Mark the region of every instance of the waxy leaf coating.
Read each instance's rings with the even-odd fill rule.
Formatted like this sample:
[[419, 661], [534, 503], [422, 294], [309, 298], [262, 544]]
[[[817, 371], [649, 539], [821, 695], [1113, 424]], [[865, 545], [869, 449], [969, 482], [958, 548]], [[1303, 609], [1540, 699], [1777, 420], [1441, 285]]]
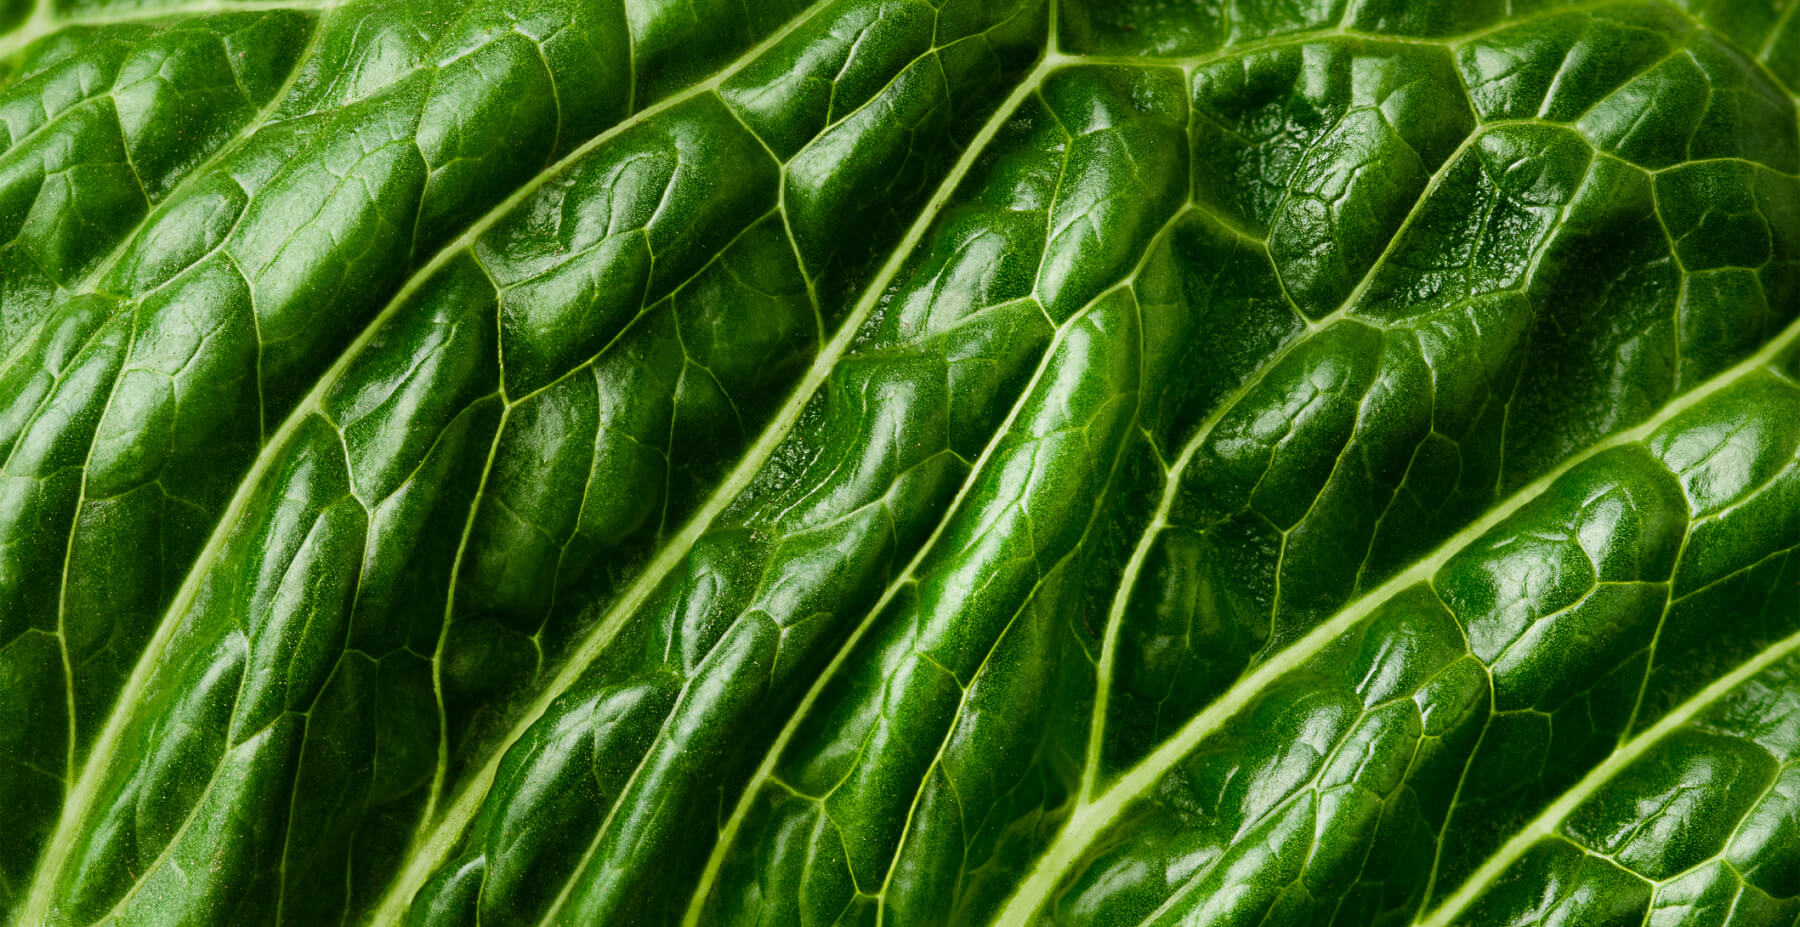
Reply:
[[1800, 918], [1800, 4], [1767, 0], [0, 0], [0, 909], [8, 925], [1184, 925], [1794, 927]]

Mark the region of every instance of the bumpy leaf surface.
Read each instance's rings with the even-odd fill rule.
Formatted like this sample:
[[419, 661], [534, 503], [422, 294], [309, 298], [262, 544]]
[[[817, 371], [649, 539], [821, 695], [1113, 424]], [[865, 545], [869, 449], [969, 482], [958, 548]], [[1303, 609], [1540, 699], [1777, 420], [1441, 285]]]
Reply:
[[1789, 0], [1581, 3], [1527, 0], [0, 0], [0, 908], [13, 925], [1187, 925], [1791, 927], [1800, 921], [1800, 27]]

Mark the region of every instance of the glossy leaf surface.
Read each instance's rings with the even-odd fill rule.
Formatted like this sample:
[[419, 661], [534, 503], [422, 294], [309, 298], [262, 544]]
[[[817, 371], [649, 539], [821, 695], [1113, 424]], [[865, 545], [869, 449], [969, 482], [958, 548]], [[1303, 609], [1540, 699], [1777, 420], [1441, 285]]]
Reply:
[[1779, 0], [1623, 2], [1008, 0], [257, 0], [0, 2], [0, 817], [0, 909], [22, 925], [1051, 924], [1792, 927], [1800, 916], [1800, 19]]

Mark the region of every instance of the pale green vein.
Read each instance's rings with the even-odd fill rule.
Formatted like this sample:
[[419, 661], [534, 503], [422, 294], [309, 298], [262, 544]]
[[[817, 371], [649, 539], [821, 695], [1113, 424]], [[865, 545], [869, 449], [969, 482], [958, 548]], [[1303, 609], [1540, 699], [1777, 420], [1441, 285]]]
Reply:
[[0, 59], [12, 56], [33, 42], [67, 29], [154, 22], [186, 17], [231, 13], [298, 11], [330, 12], [346, 4], [349, 0], [273, 0], [266, 2], [255, 0], [236, 3], [211, 1], [135, 9], [127, 12], [98, 15], [55, 18], [49, 0], [40, 0], [30, 18], [16, 30], [0, 36]]
[[[281, 105], [287, 100], [305, 67], [316, 51], [325, 30], [327, 15], [344, 4], [345, 0], [314, 4], [269, 4], [271, 10], [301, 9], [320, 13], [306, 44], [294, 61], [282, 83], [265, 103], [228, 139], [198, 163], [187, 169], [184, 175], [158, 200], [150, 203], [150, 211], [134, 232], [124, 236], [95, 267], [70, 289], [75, 292], [90, 292], [118, 265], [143, 229], [147, 228], [161, 206], [178, 201], [185, 192], [203, 178], [210, 176], [212, 170], [269, 124]], [[19, 359], [17, 354], [0, 358], [0, 370]], [[253, 9], [262, 4], [247, 3], [230, 6], [234, 10]], [[29, 338], [21, 340], [15, 350], [22, 351], [31, 343]], [[7, 37], [0, 37], [0, 47], [4, 47]]]
[[469, 503], [464, 525], [452, 562], [439, 634], [431, 660], [432, 686], [438, 724], [436, 760], [421, 820], [431, 821], [448, 773], [450, 732], [444, 698], [443, 669], [450, 628], [453, 621], [460, 579], [470, 539], [473, 534], [513, 406], [503, 403], [499, 421], [496, 425], [474, 494]]
[[[732, 66], [623, 120], [577, 148], [521, 186], [484, 215], [416, 272], [354, 339], [291, 412], [249, 468], [215, 526], [134, 667], [63, 806], [56, 828], [39, 862], [19, 922], [27, 925], [46, 922], [54, 888], [91, 806], [99, 795], [110, 758], [148, 687], [164, 651], [202, 585], [209, 566], [219, 556], [236, 525], [250, 505], [262, 481], [307, 419], [320, 410], [327, 394], [395, 314], [406, 305], [422, 286], [544, 185], [593, 150], [683, 102], [708, 93], [799, 27], [824, 0], [814, 5], [739, 57]], [[483, 790], [498, 763], [498, 751], [479, 776]]]
[[[952, 520], [949, 516], [939, 522], [917, 553], [867, 613], [867, 617], [853, 630], [792, 712], [749, 779], [720, 833], [691, 895], [689, 907], [682, 921], [684, 927], [700, 927], [706, 902], [727, 855], [765, 782], [788, 788], [774, 776], [774, 767], [830, 680], [839, 671], [878, 616], [907, 585]], [[954, 516], [964, 503], [997, 448], [1009, 432], [1024, 404], [1016, 402], [996, 431], [996, 437], [987, 444], [970, 469], [971, 476], [944, 510]], [[1058, 329], [1043, 358], [1052, 358], [1070, 325], [1085, 315], [1085, 310], [1074, 315], [1064, 327]], [[1026, 86], [1001, 108], [1001, 113], [1010, 113], [1037, 84], [1029, 79]], [[1030, 396], [1046, 371], [1047, 364], [1041, 361], [1022, 393]]]
[[[801, 723], [873, 622], [912, 580], [975, 487], [1027, 402], [1023, 399], [1015, 403], [970, 469], [970, 476], [945, 510], [950, 515], [940, 521], [909, 563], [892, 582], [821, 673], [770, 746], [746, 785], [720, 834], [692, 896], [683, 924], [688, 927], [700, 925], [705, 901], [763, 783], [775, 782], [774, 767]], [[1137, 264], [1121, 280], [1100, 293], [1058, 327], [1037, 368], [1020, 395], [1033, 396], [1067, 334], [1094, 307], [1114, 293], [1131, 288], [1162, 241], [1192, 207], [1184, 207], [1177, 210], [1148, 241]], [[1074, 60], [1051, 54], [1042, 63], [1002, 107], [1002, 114], [1017, 109], [1053, 70]]]
[[[846, 317], [831, 341], [815, 358], [803, 378], [752, 447], [676, 535], [660, 550], [586, 637], [572, 651], [559, 672], [467, 780], [432, 832], [415, 848], [374, 915], [374, 924], [399, 923], [412, 897], [460, 841], [463, 832], [479, 808], [508, 748], [534, 724], [561, 693], [568, 690], [667, 574], [675, 568], [715, 517], [748, 485], [799, 418], [810, 399], [827, 378], [935, 218], [1011, 113], [1004, 107], [990, 117], [958, 159]], [[755, 53], [783, 38], [806, 19], [803, 15], [765, 42]], [[1030, 86], [1059, 61], [1047, 56], [1026, 82]], [[699, 87], [710, 92], [736, 69], [715, 77]]]
[[1770, 54], [1782, 35], [1793, 21], [1796, 11], [1800, 9], [1800, 2], [1789, 2], [1775, 23], [1770, 29], [1758, 49], [1755, 58], [1766, 66]]
[[1522, 828], [1463, 883], [1459, 890], [1422, 921], [1415, 921], [1416, 927], [1449, 927], [1480, 894], [1500, 879], [1507, 869], [1539, 841], [1551, 835], [1587, 799], [1671, 733], [1694, 720], [1697, 715], [1781, 659], [1800, 650], [1800, 632], [1776, 643], [1715, 681], [1639, 735], [1622, 744], [1590, 772]]
[[[1091, 799], [1097, 787], [1119, 635], [1132, 593], [1157, 538], [1168, 525], [1168, 517], [1187, 469], [1227, 414], [1254, 392], [1289, 355], [1308, 342], [1310, 337], [1351, 316], [1351, 309], [1357, 304], [1434, 195], [1466, 153], [1485, 135], [1488, 129], [1513, 123], [1498, 122], [1474, 127], [1460, 144], [1439, 164], [1381, 253], [1373, 260], [1352, 291], [1333, 312], [1314, 321], [1308, 319], [1303, 334], [1276, 349], [1243, 384], [1219, 401], [1184, 445], [1173, 464], [1167, 469], [1157, 508], [1138, 539], [1124, 569], [1109, 607], [1096, 674], [1096, 694], [1079, 794], [1083, 800]], [[1190, 205], [1189, 209], [1212, 218], [1212, 212]], [[1266, 244], [1259, 239], [1251, 240], [1266, 250]], [[1549, 249], [1539, 245], [1538, 258]]]
[[1110, 827], [1133, 801], [1151, 794], [1162, 777], [1197, 746], [1272, 688], [1277, 680], [1305, 664], [1403, 590], [1430, 580], [1449, 559], [1537, 498], [1568, 471], [1606, 450], [1643, 441], [1661, 426], [1707, 398], [1770, 364], [1800, 339], [1800, 322], [1796, 322], [1752, 357], [1665, 406], [1655, 417], [1590, 446], [1482, 515], [1427, 556], [1357, 600], [1293, 644], [1254, 669], [1097, 797], [1079, 802], [1027, 879], [1021, 882], [995, 922], [1001, 925], [1027, 925], [1086, 851]]

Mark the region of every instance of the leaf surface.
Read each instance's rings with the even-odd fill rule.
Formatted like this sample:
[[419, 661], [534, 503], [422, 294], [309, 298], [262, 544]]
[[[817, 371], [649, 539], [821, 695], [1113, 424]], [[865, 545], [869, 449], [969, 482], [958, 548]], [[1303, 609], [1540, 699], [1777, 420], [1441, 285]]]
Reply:
[[1800, 911], [1800, 21], [1776, 0], [1590, 3], [985, 0], [133, 2], [42, 0], [0, 14], [0, 696], [0, 906], [15, 924], [587, 924], [1794, 925]]

